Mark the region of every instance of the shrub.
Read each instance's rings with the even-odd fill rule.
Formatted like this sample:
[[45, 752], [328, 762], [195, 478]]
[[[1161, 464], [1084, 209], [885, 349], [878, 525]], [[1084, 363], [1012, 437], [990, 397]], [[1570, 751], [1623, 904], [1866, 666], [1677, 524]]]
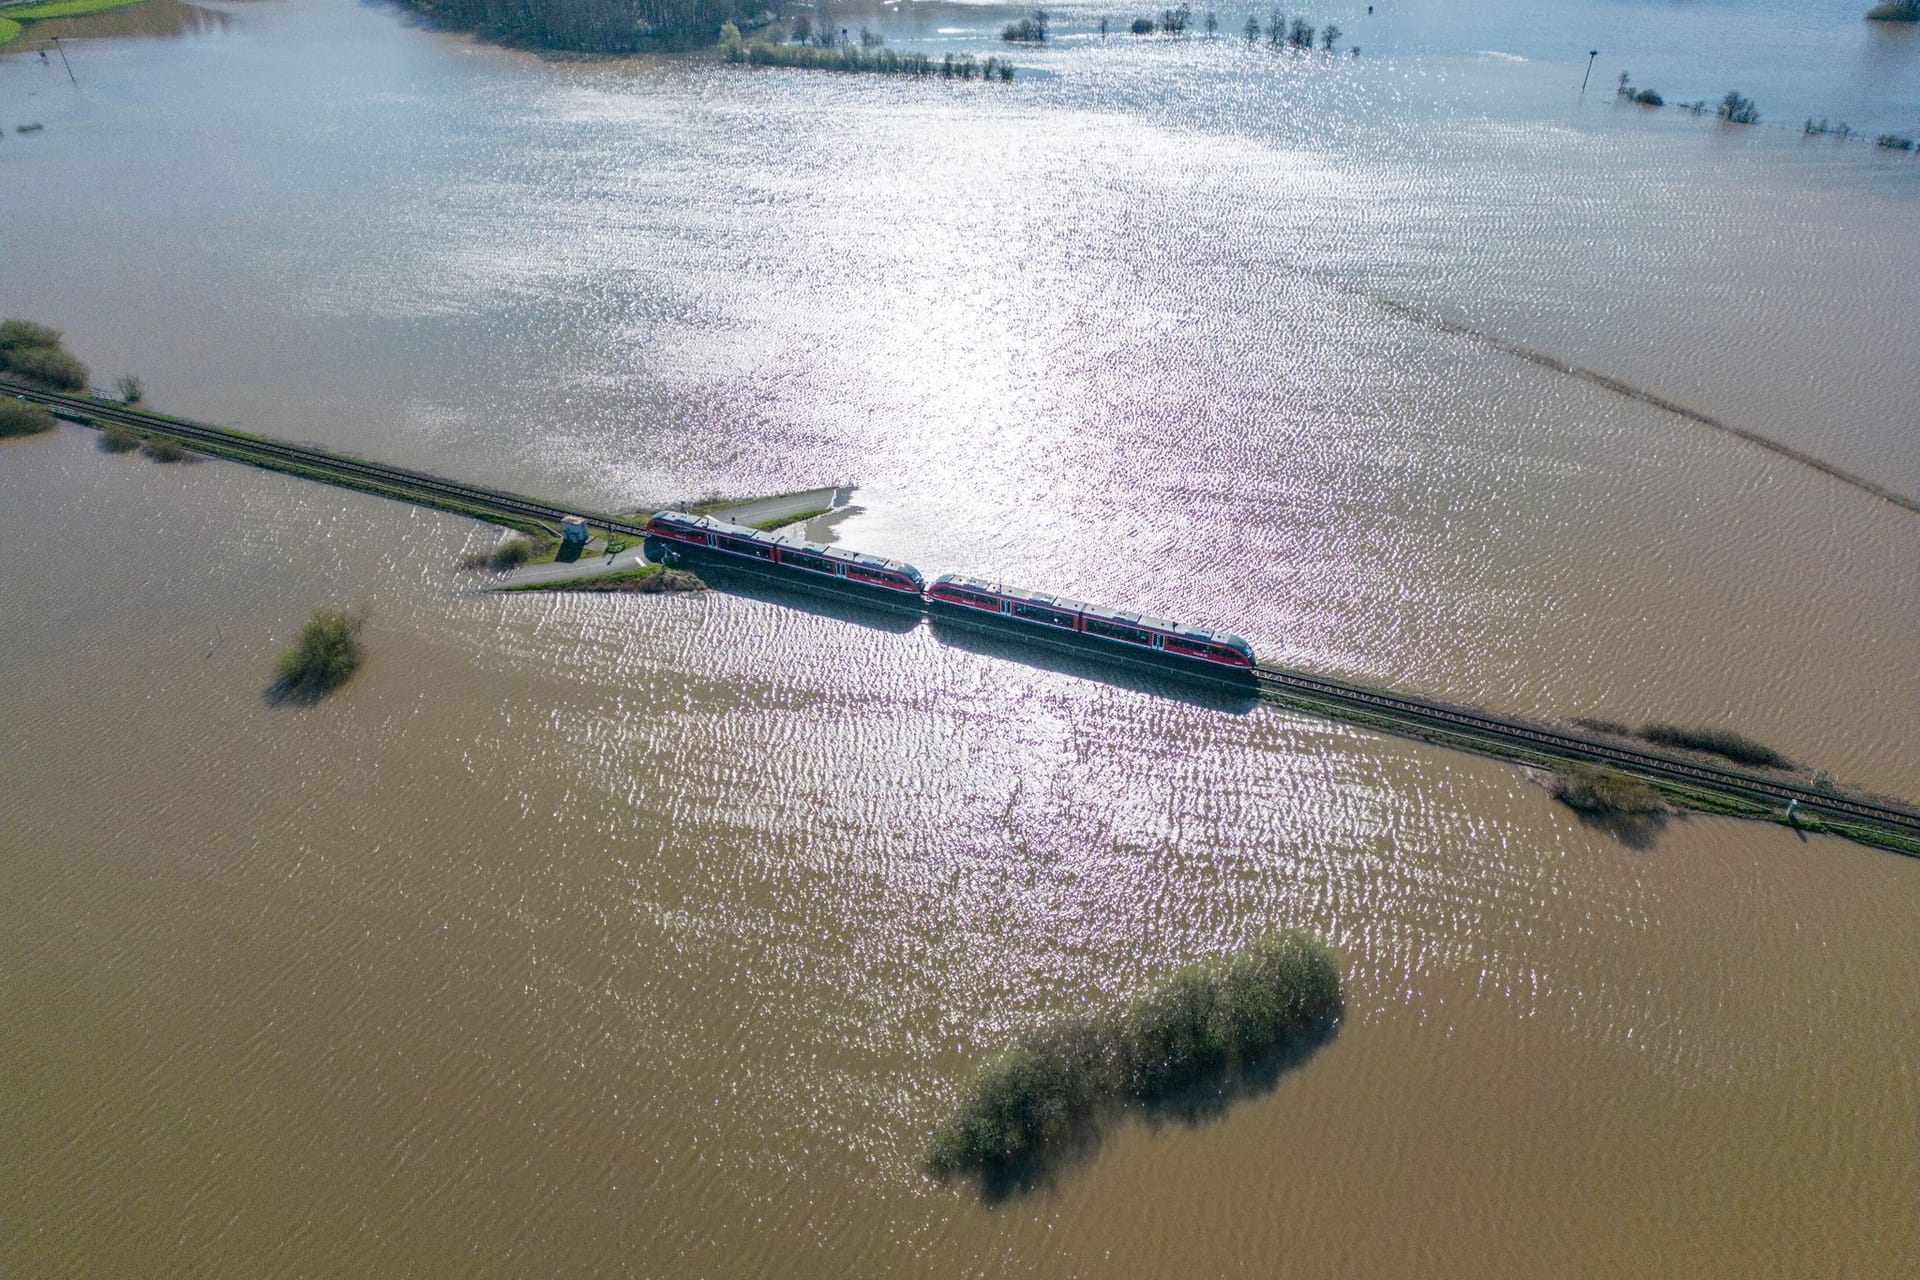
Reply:
[[1002, 29], [1001, 38], [1009, 42], [1042, 43], [1048, 39], [1048, 18], [1044, 11], [1037, 11], [1034, 15], [1008, 24]]
[[1630, 95], [1634, 102], [1644, 105], [1656, 107], [1664, 106], [1664, 99], [1658, 92], [1651, 89], [1640, 89]]
[[60, 331], [23, 319], [11, 318], [0, 322], [0, 354], [19, 348], [48, 347], [58, 348], [61, 343], [62, 335]]
[[1030, 1034], [982, 1064], [953, 1113], [930, 1137], [927, 1168], [942, 1179], [966, 1172], [989, 1177], [1020, 1163], [1039, 1159], [1091, 1125], [1105, 1107], [1122, 1102], [1150, 1103], [1230, 1068], [1251, 1065], [1291, 1039], [1329, 1027], [1341, 1008], [1337, 958], [1325, 943], [1300, 931], [1276, 933], [1227, 959], [1175, 971], [1119, 1010], [1077, 1014]]
[[188, 459], [189, 453], [178, 441], [167, 437], [153, 437], [143, 441], [141, 447], [144, 455], [151, 460], [160, 463], [178, 463]]
[[358, 634], [364, 624], [364, 615], [352, 612], [316, 609], [294, 643], [282, 653], [277, 662], [278, 690], [289, 696], [308, 701], [315, 700], [343, 684], [362, 665], [363, 653]]
[[96, 446], [100, 451], [112, 454], [124, 454], [139, 448], [141, 441], [140, 437], [125, 428], [117, 427], [109, 427], [100, 431]]
[[1721, 101], [1717, 113], [1723, 119], [1736, 124], [1752, 124], [1759, 122], [1760, 116], [1753, 101], [1734, 91], [1729, 91]]
[[532, 556], [533, 548], [531, 541], [524, 536], [512, 536], [500, 542], [488, 555], [488, 566], [496, 571], [508, 571], [524, 565]]
[[0, 399], [0, 438], [23, 436], [49, 431], [55, 427], [56, 421], [52, 414], [42, 407], [10, 396]]
[[1581, 763], [1568, 763], [1555, 772], [1553, 794], [1557, 800], [1584, 814], [1599, 816], [1642, 815], [1664, 813], [1668, 807], [1656, 789], [1642, 781], [1612, 769]]
[[1791, 768], [1791, 762], [1772, 748], [1730, 731], [1713, 729], [1689, 728], [1666, 724], [1649, 724], [1640, 729], [1638, 736], [1653, 744], [1714, 754], [1739, 764], [1777, 768]]
[[1130, 32], [1135, 35], [1150, 35], [1154, 30], [1154, 23], [1152, 19], [1147, 17], [1136, 17], [1130, 24]]
[[1911, 151], [1914, 145], [1913, 140], [1909, 138], [1892, 134], [1882, 134], [1877, 137], [1876, 141], [1877, 145], [1883, 148]]
[[144, 397], [144, 388], [142, 380], [136, 375], [124, 374], [117, 379], [116, 386], [124, 403], [131, 405], [140, 402]]
[[1920, 0], [1888, 0], [1867, 11], [1865, 16], [1870, 20], [1920, 22]]
[[740, 63], [746, 61], [746, 51], [740, 30], [734, 23], [729, 21], [720, 27], [718, 46], [728, 63]]
[[24, 378], [37, 381], [60, 390], [73, 391], [84, 390], [88, 384], [89, 374], [85, 365], [61, 348], [46, 346], [17, 346], [0, 353], [7, 371]]

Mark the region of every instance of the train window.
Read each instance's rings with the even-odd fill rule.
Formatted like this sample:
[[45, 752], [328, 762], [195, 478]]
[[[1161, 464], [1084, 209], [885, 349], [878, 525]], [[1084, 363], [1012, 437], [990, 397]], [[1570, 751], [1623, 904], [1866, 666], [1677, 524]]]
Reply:
[[720, 537], [717, 544], [723, 550], [764, 560], [772, 560], [774, 555], [773, 549], [766, 545], [737, 538]]
[[998, 599], [980, 592], [960, 587], [947, 586], [942, 588], [945, 597], [949, 602], [981, 610], [998, 611], [999, 603]]
[[781, 562], [806, 570], [831, 575], [835, 573], [833, 562], [819, 555], [798, 551], [782, 550], [780, 554]]
[[1151, 634], [1143, 630], [1117, 623], [1088, 617], [1084, 622], [1083, 628], [1087, 633], [1150, 648], [1152, 644]]
[[1010, 610], [1012, 616], [1061, 628], [1072, 629], [1074, 625], [1074, 615], [1030, 604], [1014, 603]]

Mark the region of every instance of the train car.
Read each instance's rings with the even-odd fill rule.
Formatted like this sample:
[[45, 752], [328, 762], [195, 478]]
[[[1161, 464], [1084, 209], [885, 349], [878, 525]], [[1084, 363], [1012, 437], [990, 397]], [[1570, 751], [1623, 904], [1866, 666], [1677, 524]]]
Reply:
[[1088, 636], [1123, 647], [1239, 669], [1251, 669], [1257, 660], [1248, 642], [1233, 634], [1200, 630], [1158, 618], [1109, 609], [1066, 598], [1023, 590], [980, 579], [948, 574], [936, 578], [925, 594], [928, 601], [981, 615], [996, 616], [1037, 628]]
[[681, 546], [699, 548], [818, 579], [831, 579], [918, 599], [924, 590], [924, 579], [918, 570], [910, 564], [834, 546], [806, 541], [795, 535], [757, 530], [700, 515], [664, 510], [649, 518], [646, 527], [650, 537]]

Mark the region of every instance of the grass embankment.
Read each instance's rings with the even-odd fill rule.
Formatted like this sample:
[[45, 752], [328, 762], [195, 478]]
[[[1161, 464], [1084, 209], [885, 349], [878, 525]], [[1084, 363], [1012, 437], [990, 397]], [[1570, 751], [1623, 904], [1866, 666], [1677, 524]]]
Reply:
[[61, 331], [24, 319], [11, 318], [0, 321], [0, 372], [62, 391], [82, 391], [87, 388], [89, 377], [88, 368], [64, 349]]
[[[358, 473], [333, 470], [323, 462], [311, 465], [249, 448], [249, 440], [264, 439], [222, 427], [225, 438], [217, 440], [196, 437], [189, 448], [192, 454], [229, 460], [309, 480], [451, 513], [520, 531], [535, 539], [551, 539], [558, 544], [558, 531], [532, 518], [474, 501], [465, 501], [436, 492], [412, 488], [400, 481], [376, 481]], [[181, 442], [166, 434], [167, 415], [148, 409], [141, 410], [155, 420], [152, 431], [131, 432], [123, 427], [79, 414], [74, 418], [103, 431], [117, 430], [131, 434], [140, 442], [165, 439], [178, 449]]]
[[143, 0], [49, 0], [49, 2], [8, 7], [0, 10], [5, 16], [0, 18], [0, 47], [22, 34], [23, 24], [36, 20], [82, 16], [89, 13], [141, 3]]
[[346, 682], [362, 664], [364, 653], [358, 636], [366, 618], [363, 613], [317, 608], [292, 645], [282, 653], [276, 663], [278, 678], [271, 690], [276, 696], [298, 702], [315, 702]]
[[568, 547], [562, 540], [543, 531], [532, 535], [516, 533], [504, 539], [489, 550], [471, 553], [462, 558], [459, 566], [464, 569], [506, 572], [528, 566], [560, 562], [571, 563], [588, 554], [599, 555], [616, 554], [631, 546], [634, 539], [590, 526], [588, 535], [602, 540], [604, 545], [589, 553], [580, 546]]
[[27, 21], [82, 16], [94, 12], [130, 6], [143, 0], [45, 0], [47, 2], [8, 7], [3, 10], [11, 20]]
[[693, 573], [653, 563], [592, 576], [547, 582], [508, 584], [497, 589], [503, 592], [567, 592], [656, 594], [705, 591], [708, 585]]
[[1298, 930], [1271, 935], [1232, 957], [1179, 969], [1118, 1010], [1075, 1014], [1028, 1035], [981, 1066], [951, 1115], [930, 1138], [926, 1165], [935, 1176], [977, 1175], [987, 1182], [1037, 1166], [1075, 1141], [1090, 1137], [1103, 1113], [1120, 1104], [1153, 1105], [1197, 1086], [1226, 1084], [1232, 1072], [1270, 1062], [1289, 1045], [1306, 1045], [1330, 1030], [1342, 1006], [1336, 953], [1324, 941]]
[[754, 522], [751, 527], [760, 531], [770, 531], [790, 525], [805, 522], [831, 513], [832, 507], [822, 507], [774, 517]]

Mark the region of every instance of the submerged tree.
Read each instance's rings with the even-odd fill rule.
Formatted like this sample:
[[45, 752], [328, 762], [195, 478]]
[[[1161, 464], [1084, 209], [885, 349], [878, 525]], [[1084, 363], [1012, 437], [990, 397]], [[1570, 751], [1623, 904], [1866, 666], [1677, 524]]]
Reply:
[[1754, 102], [1735, 91], [1729, 91], [1722, 100], [1718, 109], [1718, 115], [1729, 123], [1742, 124], [1758, 123], [1760, 117]]

